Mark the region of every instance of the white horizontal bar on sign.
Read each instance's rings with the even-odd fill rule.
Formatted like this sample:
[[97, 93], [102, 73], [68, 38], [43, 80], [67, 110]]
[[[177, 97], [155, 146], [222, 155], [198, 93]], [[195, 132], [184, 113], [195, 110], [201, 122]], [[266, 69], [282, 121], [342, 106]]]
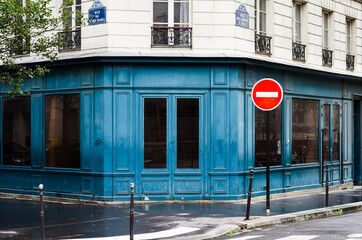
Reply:
[[278, 97], [278, 92], [256, 92], [256, 97], [260, 97], [261, 99], [261, 97], [270, 98], [274, 98]]

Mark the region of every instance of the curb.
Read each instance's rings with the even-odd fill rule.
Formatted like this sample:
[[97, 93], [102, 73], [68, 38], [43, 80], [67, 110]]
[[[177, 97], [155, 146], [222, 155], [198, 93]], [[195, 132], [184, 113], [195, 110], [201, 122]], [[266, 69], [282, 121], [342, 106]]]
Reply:
[[352, 203], [342, 205], [329, 207], [310, 210], [272, 216], [258, 218], [246, 221], [235, 223], [229, 223], [221, 225], [210, 231], [203, 234], [178, 238], [174, 238], [172, 239], [185, 240], [191, 240], [198, 239], [202, 240], [215, 238], [223, 236], [231, 232], [239, 232], [244, 230], [249, 229], [264, 227], [280, 224], [292, 222], [301, 222], [310, 220], [314, 219], [330, 217], [358, 211], [362, 211], [362, 201], [358, 202]]

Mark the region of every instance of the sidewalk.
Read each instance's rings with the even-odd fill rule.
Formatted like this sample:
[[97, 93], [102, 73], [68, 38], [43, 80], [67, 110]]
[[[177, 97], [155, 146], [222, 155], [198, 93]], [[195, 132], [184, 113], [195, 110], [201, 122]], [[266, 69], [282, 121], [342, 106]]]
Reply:
[[[260, 198], [253, 198], [250, 212], [251, 220], [244, 222], [246, 207], [245, 201], [239, 201], [219, 203], [208, 202], [204, 203], [159, 203], [135, 205], [135, 222], [134, 231], [136, 239], [204, 239], [221, 236], [231, 231], [235, 232], [247, 227], [252, 228], [302, 219], [308, 219], [341, 213], [341, 208], [344, 212], [362, 210], [362, 187], [356, 187], [352, 190], [335, 191], [330, 193], [329, 200], [329, 205], [334, 207], [325, 208], [325, 193], [315, 193], [308, 195], [289, 197], [271, 200], [271, 214], [267, 218], [265, 210], [265, 201]], [[129, 239], [129, 206], [125, 204], [98, 205], [94, 204], [63, 203], [45, 202], [45, 230], [47, 239], [81, 239], [88, 238]], [[19, 200], [0, 198], [0, 239], [39, 239], [39, 202], [32, 200]]]

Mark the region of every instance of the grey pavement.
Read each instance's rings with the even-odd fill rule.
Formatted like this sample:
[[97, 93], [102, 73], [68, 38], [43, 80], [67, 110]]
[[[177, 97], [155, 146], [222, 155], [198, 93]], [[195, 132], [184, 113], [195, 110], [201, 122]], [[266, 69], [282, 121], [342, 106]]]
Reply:
[[[325, 217], [327, 212], [332, 215], [342, 207], [347, 211], [356, 211], [362, 209], [362, 189], [358, 187], [351, 190], [335, 191], [330, 193], [329, 205], [335, 207], [325, 209], [325, 193], [316, 193], [307, 195], [281, 198], [271, 200], [271, 215], [266, 217], [265, 206], [265, 201], [258, 198], [252, 199], [251, 212], [251, 220], [245, 222], [246, 201], [237, 201], [217, 203], [213, 202], [169, 203], [144, 203], [135, 205], [135, 239], [158, 239], [170, 239], [171, 236], [175, 239], [204, 239], [221, 236], [226, 233], [231, 231], [235, 232], [240, 230], [240, 226], [250, 228], [292, 221], [299, 218]], [[129, 204], [107, 204], [63, 203], [46, 201], [45, 206], [45, 230], [47, 239], [73, 239], [111, 237], [119, 237], [119, 239], [126, 239], [129, 232]], [[0, 239], [39, 239], [40, 235], [39, 226], [39, 203], [35, 200], [24, 200], [4, 198], [0, 198]], [[176, 234], [180, 229], [180, 235], [168, 235], [167, 230]], [[148, 234], [153, 234], [153, 238], [147, 238]]]

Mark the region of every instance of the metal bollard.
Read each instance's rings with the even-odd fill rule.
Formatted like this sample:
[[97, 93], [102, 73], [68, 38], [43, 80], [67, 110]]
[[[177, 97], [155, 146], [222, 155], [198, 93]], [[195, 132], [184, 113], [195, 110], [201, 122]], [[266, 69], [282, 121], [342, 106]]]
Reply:
[[326, 200], [325, 198], [326, 203], [326, 207], [330, 206], [329, 205], [329, 173], [328, 175], [329, 170], [329, 166], [330, 165], [326, 164]]
[[249, 184], [248, 195], [247, 203], [246, 216], [245, 220], [249, 220], [250, 210], [251, 201], [252, 187], [253, 174], [253, 170], [250, 170]]
[[130, 240], [133, 240], [134, 238], [134, 183], [130, 183], [131, 192], [130, 207]]
[[40, 195], [40, 234], [41, 240], [45, 240], [45, 236], [44, 221], [44, 211], [43, 194], [43, 186], [44, 188], [43, 184], [41, 184], [39, 185]]

